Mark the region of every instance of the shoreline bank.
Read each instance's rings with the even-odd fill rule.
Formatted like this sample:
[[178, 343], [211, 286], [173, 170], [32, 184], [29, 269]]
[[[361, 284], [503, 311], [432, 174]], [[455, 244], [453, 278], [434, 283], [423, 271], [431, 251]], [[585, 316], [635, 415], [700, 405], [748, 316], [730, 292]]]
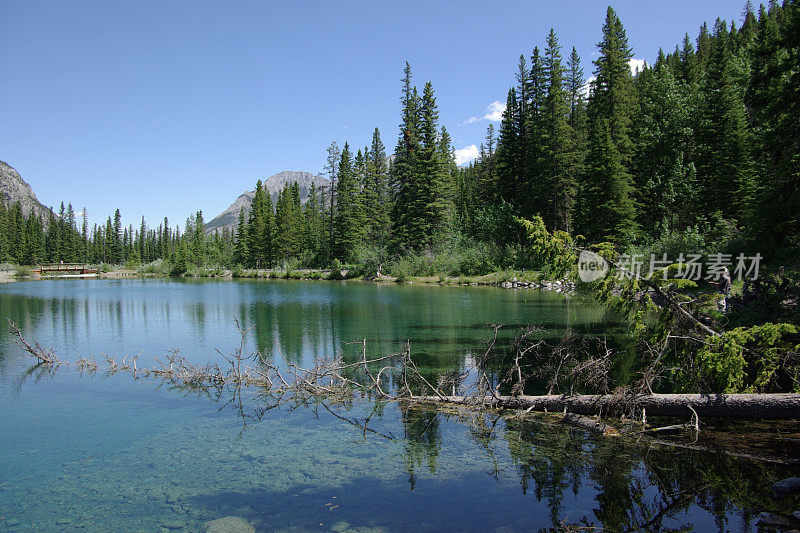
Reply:
[[499, 271], [477, 276], [411, 276], [403, 278], [385, 275], [368, 277], [362, 276], [348, 277], [348, 271], [342, 270], [336, 275], [335, 271], [323, 269], [301, 269], [297, 270], [273, 269], [247, 270], [236, 275], [233, 270], [211, 271], [195, 276], [170, 276], [165, 274], [139, 271], [127, 269], [120, 269], [96, 274], [43, 276], [35, 275], [18, 278], [15, 271], [0, 271], [0, 284], [12, 282], [63, 279], [143, 279], [154, 278], [187, 279], [250, 280], [344, 281], [392, 284], [416, 284], [446, 286], [492, 286], [505, 289], [531, 289], [564, 293], [574, 293], [577, 285], [568, 279], [554, 280], [539, 280], [539, 273], [535, 271]]

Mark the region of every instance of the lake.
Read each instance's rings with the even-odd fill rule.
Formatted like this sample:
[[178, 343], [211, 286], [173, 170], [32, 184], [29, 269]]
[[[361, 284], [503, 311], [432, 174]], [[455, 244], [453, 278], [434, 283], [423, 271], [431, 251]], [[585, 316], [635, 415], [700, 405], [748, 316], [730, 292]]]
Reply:
[[[436, 410], [357, 398], [344, 404], [308, 406], [285, 404], [272, 409], [253, 409], [257, 393], [245, 390], [241, 398], [212, 397], [125, 375], [81, 374], [72, 366], [50, 372], [34, 363], [13, 341], [3, 323], [0, 342], [0, 530], [201, 530], [208, 521], [239, 516], [260, 531], [528, 531], [574, 523], [616, 530], [673, 528], [746, 530], [761, 510], [783, 510], [764, 494], [785, 470], [779, 465], [695, 449], [672, 448], [599, 437], [543, 417], [527, 420], [446, 409]], [[400, 351], [406, 341], [424, 372], [470, 367], [474, 355], [485, 348], [492, 323], [504, 323], [498, 344], [506, 346], [517, 328], [534, 323], [546, 329], [541, 335], [555, 339], [566, 333], [613, 338], [624, 347], [624, 326], [598, 304], [577, 296], [487, 287], [445, 287], [347, 282], [128, 280], [57, 280], [0, 285], [0, 319], [12, 318], [26, 334], [72, 362], [89, 354], [102, 363], [106, 354], [139, 356], [138, 367], [148, 367], [174, 349], [194, 363], [220, 362], [240, 344], [237, 322], [246, 330], [246, 349], [306, 366], [320, 357], [356, 353], [362, 348], [348, 343], [365, 339], [370, 356]], [[350, 423], [370, 418], [370, 432]]]

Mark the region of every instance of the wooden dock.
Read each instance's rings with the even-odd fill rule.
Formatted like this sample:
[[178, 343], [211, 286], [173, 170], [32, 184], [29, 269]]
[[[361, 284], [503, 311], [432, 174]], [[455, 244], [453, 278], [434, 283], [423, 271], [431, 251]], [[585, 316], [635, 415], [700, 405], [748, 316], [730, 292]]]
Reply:
[[43, 264], [36, 270], [34, 272], [42, 276], [49, 275], [76, 275], [97, 274], [97, 269], [90, 269], [87, 264], [64, 263], [60, 263], [56, 264]]

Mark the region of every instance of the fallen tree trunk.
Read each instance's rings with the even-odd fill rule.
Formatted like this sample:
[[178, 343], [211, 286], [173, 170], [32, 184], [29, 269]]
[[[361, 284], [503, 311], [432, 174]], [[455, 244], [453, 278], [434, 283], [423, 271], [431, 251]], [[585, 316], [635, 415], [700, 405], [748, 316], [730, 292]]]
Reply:
[[[473, 407], [558, 412], [580, 415], [637, 416], [693, 416], [697, 427], [699, 417], [786, 419], [800, 419], [800, 393], [732, 394], [659, 394], [639, 395], [628, 393], [589, 395], [500, 396], [490, 389], [491, 395], [446, 396], [421, 375], [411, 358], [408, 343], [405, 352], [368, 360], [364, 340], [361, 361], [347, 365], [340, 359], [318, 361], [311, 369], [305, 369], [287, 361], [289, 382], [277, 366], [269, 363], [257, 352], [248, 356], [243, 355], [246, 331], [240, 329], [243, 341], [232, 357], [221, 356], [229, 362], [230, 369], [225, 371], [217, 365], [196, 366], [188, 362], [175, 351], [160, 368], [148, 370], [136, 368], [137, 355], [128, 362], [125, 357], [120, 365], [113, 356], [106, 356], [108, 363], [107, 374], [125, 371], [137, 375], [160, 378], [175, 385], [208, 390], [247, 386], [259, 387], [273, 394], [282, 394], [290, 391], [305, 397], [322, 394], [337, 395], [353, 390], [372, 391], [379, 398], [395, 401], [399, 400], [457, 404]], [[380, 386], [381, 373], [392, 366], [385, 366], [375, 377], [368, 366], [380, 362], [390, 362], [397, 356], [402, 356], [404, 368], [420, 379], [436, 395], [432, 396], [415, 396], [410, 394], [406, 384], [399, 394], [388, 394]], [[36, 358], [39, 363], [56, 367], [62, 364], [52, 351], [43, 349], [38, 343], [30, 344], [24, 338], [20, 329], [9, 319], [11, 332], [20, 346]], [[362, 368], [370, 383], [360, 383], [344, 376], [346, 369]], [[77, 361], [75, 366], [82, 371], [97, 372], [97, 362], [83, 358]], [[251, 367], [246, 363], [259, 360], [258, 366]]]
[[615, 414], [645, 411], [648, 416], [684, 416], [692, 414], [692, 408], [701, 417], [786, 419], [800, 419], [800, 393], [771, 393], [769, 394], [660, 394], [629, 396], [617, 395], [585, 395], [571, 396], [555, 395], [533, 396], [503, 396], [479, 398], [472, 396], [414, 396], [414, 400], [432, 403], [449, 403], [469, 405], [482, 405], [486, 407], [555, 412], [565, 411], [575, 414], [588, 415]]

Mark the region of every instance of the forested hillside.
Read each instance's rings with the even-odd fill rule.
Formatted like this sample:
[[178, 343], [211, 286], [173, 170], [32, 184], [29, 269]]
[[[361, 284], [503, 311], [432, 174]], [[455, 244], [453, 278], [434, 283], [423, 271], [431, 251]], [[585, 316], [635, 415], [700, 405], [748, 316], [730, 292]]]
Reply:
[[520, 56], [517, 85], [509, 90], [506, 110], [496, 143], [490, 128], [480, 161], [460, 173], [459, 217], [475, 235], [487, 221], [507, 211], [528, 218], [540, 213], [549, 228], [584, 235], [589, 242], [609, 241], [623, 247], [632, 243], [667, 248], [679, 245], [704, 250], [734, 247], [780, 258], [795, 258], [800, 244], [800, 20], [797, 2], [773, 3], [754, 12], [750, 3], [745, 8], [742, 25], [717, 19], [710, 28], [704, 23], [695, 41], [688, 35], [671, 50], [660, 52], [655, 63], [632, 76], [628, 63], [632, 55], [621, 20], [609, 7], [586, 98], [584, 91], [584, 73], [575, 49], [565, 55], [553, 30], [546, 38], [544, 51], [534, 48], [529, 60]]
[[312, 186], [306, 204], [301, 204], [297, 185], [287, 185], [274, 203], [258, 182], [251, 212], [240, 214], [236, 230], [207, 237], [201, 211], [189, 218], [182, 234], [165, 220], [157, 229], [121, 227], [118, 212], [102, 226], [78, 228], [69, 208], [47, 220], [25, 218], [14, 205], [0, 212], [3, 260], [24, 263], [55, 260], [122, 263], [127, 261], [148, 262], [158, 258], [189, 264], [230, 267], [327, 266], [333, 262], [380, 265], [471, 275], [504, 268], [535, 269], [547, 267], [529, 253], [518, 218], [542, 217], [549, 231], [565, 231], [588, 244], [609, 242], [620, 252], [757, 252], [773, 263], [796, 262], [800, 243], [800, 2], [789, 0], [755, 8], [748, 2], [739, 21], [715, 20], [679, 43], [665, 43], [654, 64], [632, 73], [628, 62], [633, 56], [623, 23], [612, 8], [608, 8], [595, 61], [584, 65], [574, 48], [560, 42], [554, 28], [520, 58], [517, 73], [510, 73], [506, 107], [499, 129], [489, 126], [479, 159], [465, 168], [457, 168], [449, 134], [440, 122], [433, 83], [415, 86], [410, 65], [406, 64], [400, 87], [400, 125], [393, 154], [390, 158], [377, 128], [368, 147], [329, 145], [326, 172], [332, 183], [333, 195]]

